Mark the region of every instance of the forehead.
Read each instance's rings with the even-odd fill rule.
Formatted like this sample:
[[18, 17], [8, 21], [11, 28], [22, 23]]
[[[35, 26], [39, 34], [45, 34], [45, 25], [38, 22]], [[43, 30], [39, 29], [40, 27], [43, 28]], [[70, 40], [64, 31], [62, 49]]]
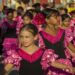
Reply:
[[65, 18], [64, 21], [69, 21], [70, 23], [70, 18]]
[[24, 36], [28, 35], [28, 36], [33, 34], [29, 31], [27, 30], [22, 30], [20, 33], [20, 35]]
[[24, 16], [24, 19], [29, 19], [29, 16]]
[[57, 17], [61, 15], [56, 12], [52, 12], [54, 13], [50, 13], [49, 16], [50, 17]]
[[66, 20], [70, 20], [70, 18], [68, 17], [66, 18], [64, 19]]
[[57, 13], [52, 13], [51, 17], [52, 16], [58, 16]]
[[13, 15], [13, 13], [8, 13], [8, 15]]
[[17, 14], [17, 11], [12, 12], [15, 14]]

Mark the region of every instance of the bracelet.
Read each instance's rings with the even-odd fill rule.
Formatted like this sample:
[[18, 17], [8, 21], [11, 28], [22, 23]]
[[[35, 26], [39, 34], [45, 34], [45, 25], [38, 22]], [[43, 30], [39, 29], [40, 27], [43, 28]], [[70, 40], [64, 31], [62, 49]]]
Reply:
[[70, 72], [70, 69], [68, 68], [67, 67], [66, 72]]
[[63, 70], [63, 71], [70, 72], [70, 69], [68, 68], [64, 69]]

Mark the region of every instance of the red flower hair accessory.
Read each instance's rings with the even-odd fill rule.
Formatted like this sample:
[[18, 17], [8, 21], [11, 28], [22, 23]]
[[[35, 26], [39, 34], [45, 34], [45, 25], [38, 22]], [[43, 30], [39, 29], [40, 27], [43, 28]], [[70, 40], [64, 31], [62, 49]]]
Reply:
[[45, 18], [45, 16], [41, 13], [39, 13], [35, 15], [32, 21], [33, 24], [36, 25], [41, 25], [46, 23]]

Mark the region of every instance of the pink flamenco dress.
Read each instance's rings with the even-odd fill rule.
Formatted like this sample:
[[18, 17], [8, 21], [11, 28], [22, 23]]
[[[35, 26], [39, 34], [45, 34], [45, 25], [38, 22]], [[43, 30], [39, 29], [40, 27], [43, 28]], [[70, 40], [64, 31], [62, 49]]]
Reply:
[[2, 23], [1, 30], [1, 37], [2, 35], [3, 45], [2, 43], [3, 47], [3, 52], [5, 56], [7, 50], [15, 48], [15, 51], [18, 46], [17, 39], [16, 31], [17, 21], [11, 20], [13, 21], [8, 21], [7, 19], [3, 21], [5, 22]]
[[63, 70], [58, 68], [56, 68], [50, 65], [50, 63], [54, 62], [56, 60], [60, 63], [64, 64], [68, 66], [72, 66], [71, 62], [67, 59], [57, 59], [59, 58], [57, 54], [55, 54], [55, 52], [51, 49], [47, 49], [44, 53], [42, 57], [41, 63], [42, 67], [42, 69], [44, 69], [46, 73], [44, 74], [47, 75], [74, 75], [68, 72], [70, 71], [68, 69], [64, 70], [63, 68]]
[[[75, 28], [74, 30], [75, 27], [73, 25], [70, 29], [66, 30], [65, 31], [66, 36], [65, 37], [65, 45], [66, 49], [65, 53], [68, 60], [69, 59], [71, 62], [73, 67], [75, 67], [75, 53], [74, 53], [67, 47], [68, 43], [72, 43], [75, 47]], [[71, 23], [72, 23], [72, 22], [71, 21]], [[75, 75], [75, 74], [74, 73], [74, 75]]]
[[44, 31], [40, 31], [41, 41], [42, 41], [40, 45], [41, 47], [43, 45], [45, 49], [46, 49], [44, 53], [41, 61], [42, 69], [44, 69], [46, 71], [46, 75], [74, 75], [70, 73], [69, 70], [70, 69], [63, 70], [65, 69], [60, 69], [52, 66], [49, 64], [55, 61], [57, 61], [62, 64], [69, 66], [73, 67], [72, 66], [71, 61], [70, 60], [66, 58], [65, 51], [66, 49], [64, 44], [64, 40], [65, 36], [64, 38], [65, 35], [64, 30], [63, 30], [59, 28], [58, 32], [56, 36], [53, 36], [49, 34]]
[[40, 32], [41, 29], [42, 30], [43, 25], [46, 24], [45, 17], [42, 13], [39, 13], [35, 15], [32, 21], [32, 24], [36, 25], [36, 26]]
[[15, 21], [17, 21], [18, 22], [16, 28], [16, 34], [18, 35], [21, 27], [23, 26], [23, 20], [21, 16], [17, 16], [15, 19]]
[[[38, 32], [42, 31], [45, 24], [46, 24], [45, 17], [42, 13], [39, 13], [35, 15], [32, 21], [32, 24], [36, 25], [37, 29], [38, 27]], [[39, 47], [45, 48], [43, 47], [45, 47], [42, 37], [41, 38], [40, 34], [38, 34], [39, 38], [39, 45], [38, 43]]]
[[20, 62], [22, 59], [19, 55], [17, 51], [13, 49], [8, 49], [10, 50], [6, 51], [7, 55], [5, 56], [3, 62], [2, 60], [2, 64], [7, 65], [8, 64], [12, 64], [13, 66], [11, 70], [9, 70], [11, 71], [6, 74], [9, 75], [18, 75], [18, 73], [20, 66]]

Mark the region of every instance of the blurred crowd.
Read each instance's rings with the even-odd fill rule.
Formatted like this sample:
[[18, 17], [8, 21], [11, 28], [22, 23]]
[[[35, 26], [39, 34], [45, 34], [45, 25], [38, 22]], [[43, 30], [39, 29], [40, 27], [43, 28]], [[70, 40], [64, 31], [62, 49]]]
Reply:
[[[1, 75], [18, 75], [18, 70], [19, 70], [19, 75], [25, 75], [25, 73], [28, 75], [30, 74], [28, 72], [24, 67], [28, 64], [24, 62], [30, 61], [28, 62], [29, 65], [32, 65], [32, 63], [36, 62], [34, 61], [38, 62], [37, 60], [39, 59], [39, 61], [41, 64], [40, 66], [42, 66], [41, 70], [39, 71], [40, 67], [39, 68], [37, 67], [37, 71], [36, 70], [34, 70], [36, 73], [32, 73], [31, 71], [33, 70], [29, 71], [29, 72], [33, 74], [30, 75], [36, 75], [38, 70], [39, 72], [37, 75], [75, 75], [75, 8], [73, 8], [72, 3], [70, 8], [64, 7], [60, 7], [56, 8], [54, 5], [50, 5], [46, 4], [42, 5], [40, 3], [36, 3], [31, 6], [29, 6], [26, 8], [25, 9], [21, 7], [21, 6], [16, 9], [10, 8], [6, 6], [4, 6], [2, 10], [0, 7], [0, 64], [0, 69]], [[36, 47], [32, 47], [30, 46], [34, 41], [35, 40], [31, 40], [33, 41], [30, 45], [27, 40], [28, 39], [26, 39], [25, 43], [23, 37], [24, 37], [28, 38], [27, 34], [30, 34], [24, 32], [24, 29], [29, 32], [34, 34], [35, 36], [38, 29], [38, 38], [36, 42], [35, 41], [35, 45], [43, 49], [44, 49], [43, 55], [41, 51], [41, 50], [36, 51], [36, 54], [33, 53], [35, 52], [34, 49], [38, 49]], [[28, 55], [20, 50], [24, 48], [25, 46], [25, 49], [30, 49], [33, 51], [32, 53], [36, 56], [32, 59], [28, 59], [27, 60], [27, 56]], [[11, 65], [9, 64], [13, 64], [14, 66], [18, 66], [22, 65], [20, 69], [15, 69], [13, 67], [14, 70], [10, 72], [10, 69]], [[32, 67], [30, 66], [29, 67], [25, 67], [29, 70], [28, 68]], [[40, 73], [43, 69], [44, 70], [43, 74], [42, 72]], [[19, 51], [17, 50], [20, 48], [21, 48]], [[22, 61], [21, 63], [20, 65], [20, 61]], [[31, 53], [31, 52], [30, 50], [29, 53]], [[41, 62], [40, 59], [38, 58], [41, 58]], [[32, 66], [35, 68], [34, 65]], [[31, 25], [30, 26], [30, 27], [27, 26]], [[16, 51], [17, 53], [17, 54], [15, 53]], [[25, 70], [27, 71], [25, 72], [24, 72]], [[29, 44], [24, 44], [27, 43]], [[25, 35], [23, 35], [24, 33]], [[23, 44], [23, 48], [22, 46]], [[23, 57], [23, 61], [22, 60]], [[37, 65], [38, 63], [37, 64], [34, 64]], [[26, 65], [24, 65], [25, 63]], [[22, 55], [23, 53], [23, 56]], [[29, 58], [29, 55], [28, 57]], [[42, 59], [41, 57], [42, 56]], [[7, 70], [4, 70], [5, 69]]]

